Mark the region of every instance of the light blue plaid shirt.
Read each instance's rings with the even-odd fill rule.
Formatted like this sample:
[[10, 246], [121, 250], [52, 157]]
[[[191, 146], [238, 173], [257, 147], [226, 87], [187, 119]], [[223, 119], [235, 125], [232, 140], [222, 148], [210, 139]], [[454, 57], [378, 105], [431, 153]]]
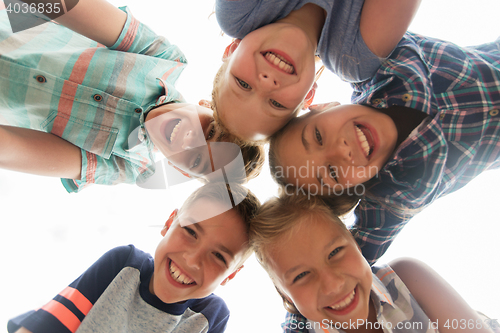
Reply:
[[[496, 168], [500, 165], [500, 41], [469, 48], [461, 48], [451, 43], [414, 34], [407, 33], [388, 60], [384, 63], [372, 79], [363, 83], [354, 84], [352, 103], [370, 105], [377, 108], [387, 108], [392, 105], [404, 106], [425, 112], [429, 116], [397, 149], [394, 155], [381, 170], [373, 186], [369, 190], [377, 199], [365, 197], [355, 210], [355, 223], [351, 230], [368, 261], [374, 263], [386, 250], [398, 233], [415, 213], [440, 197], [461, 188], [484, 170]], [[402, 207], [402, 213], [396, 207]]]
[[[153, 145], [143, 131], [134, 131], [143, 127], [145, 113], [155, 105], [184, 99], [173, 86], [187, 63], [182, 52], [164, 38], [157, 35], [134, 18], [127, 9], [123, 8], [128, 14], [127, 21], [117, 42], [110, 49], [52, 22], [12, 34], [5, 9], [0, 11], [0, 123], [50, 132], [82, 148], [82, 164], [81, 181], [62, 179], [65, 188], [70, 192], [77, 192], [92, 183], [110, 185], [121, 183], [135, 183], [138, 178], [145, 178], [154, 174]], [[129, 136], [132, 132], [138, 141], [129, 145]]]

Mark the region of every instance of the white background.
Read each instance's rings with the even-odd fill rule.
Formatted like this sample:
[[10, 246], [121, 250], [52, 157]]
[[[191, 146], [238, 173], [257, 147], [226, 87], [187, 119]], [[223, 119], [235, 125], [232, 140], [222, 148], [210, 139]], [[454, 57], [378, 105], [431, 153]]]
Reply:
[[[4, 326], [9, 318], [44, 304], [73, 280], [102, 254], [115, 246], [132, 243], [142, 250], [153, 253], [160, 238], [160, 227], [168, 217], [199, 184], [192, 182], [163, 191], [144, 190], [135, 186], [123, 185], [113, 187], [93, 186], [78, 194], [67, 194], [58, 180], [0, 170], [0, 250], [1, 254], [0, 295], [0, 323]], [[442, 275], [474, 308], [483, 312], [492, 318], [500, 319], [500, 289], [498, 285], [499, 259], [499, 201], [500, 171], [488, 171], [460, 191], [441, 199], [412, 220], [398, 237], [380, 262], [387, 262], [396, 257], [409, 256], [425, 261]], [[213, 77], [221, 63], [221, 56], [230, 39], [226, 36], [222, 37], [214, 16], [208, 18], [213, 10], [214, 1], [150, 1], [114, 1], [114, 5], [128, 5], [136, 17], [179, 46], [186, 54], [189, 64], [178, 82], [178, 88], [189, 102], [195, 103], [201, 98], [210, 98]], [[460, 1], [456, 0], [423, 1], [411, 28], [412, 31], [449, 40], [463, 46], [493, 41], [500, 35], [498, 22], [499, 0]], [[229, 305], [232, 313], [227, 332], [279, 332], [284, 313], [280, 299], [265, 274], [252, 257], [234, 280], [216, 291]], [[350, 87], [325, 71], [319, 83], [319, 89], [315, 102], [339, 101], [348, 104], [350, 96]], [[276, 193], [266, 165], [263, 174], [248, 184], [249, 188], [263, 201]]]

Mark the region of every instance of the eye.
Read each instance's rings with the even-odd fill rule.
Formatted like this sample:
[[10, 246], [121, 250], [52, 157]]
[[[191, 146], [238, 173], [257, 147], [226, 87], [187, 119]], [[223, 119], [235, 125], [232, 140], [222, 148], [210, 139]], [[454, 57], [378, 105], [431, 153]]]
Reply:
[[216, 252], [214, 252], [214, 255], [226, 265], [227, 265], [227, 263], [224, 257], [220, 253]]
[[330, 178], [331, 178], [338, 182], [337, 173], [336, 168], [330, 165], [328, 166], [329, 170], [329, 174]]
[[236, 78], [236, 80], [239, 86], [244, 89], [247, 90], [248, 90], [252, 89], [250, 85], [244, 81], [239, 79], [240, 78]]
[[343, 247], [338, 247], [329, 254], [328, 259], [329, 259], [336, 255], [342, 248]]
[[197, 237], [197, 236], [196, 232], [192, 229], [186, 226], [187, 227], [183, 227], [184, 231], [185, 229], [188, 234], [196, 239]]
[[211, 139], [215, 136], [216, 131], [215, 127], [215, 123], [216, 122], [212, 121], [209, 126], [209, 130], [206, 136], [206, 141], [207, 141]]
[[321, 145], [323, 144], [322, 139], [322, 137], [318, 129], [316, 127], [315, 130], [315, 135], [317, 142]]
[[193, 163], [193, 166], [192, 164], [191, 169], [195, 169], [196, 167], [200, 165], [202, 157], [201, 158], [201, 154], [199, 154]]
[[309, 272], [305, 271], [307, 272], [303, 272], [298, 275], [294, 278], [293, 283], [294, 283], [306, 276]]
[[286, 107], [276, 101], [271, 99], [270, 102], [271, 105], [277, 108], [284, 109], [286, 109]]

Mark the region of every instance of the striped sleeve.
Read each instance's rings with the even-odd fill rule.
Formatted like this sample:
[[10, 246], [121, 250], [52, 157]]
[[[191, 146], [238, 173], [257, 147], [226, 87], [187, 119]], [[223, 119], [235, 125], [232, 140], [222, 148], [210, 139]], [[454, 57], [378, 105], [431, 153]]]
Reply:
[[24, 327], [34, 333], [74, 333], [79, 327], [81, 323], [89, 312], [100, 296], [119, 272], [125, 267], [133, 250], [133, 246], [123, 246], [110, 250], [105, 254], [77, 279], [46, 304], [35, 311], [31, 311], [10, 320], [8, 324], [8, 332], [16, 332], [20, 327]]

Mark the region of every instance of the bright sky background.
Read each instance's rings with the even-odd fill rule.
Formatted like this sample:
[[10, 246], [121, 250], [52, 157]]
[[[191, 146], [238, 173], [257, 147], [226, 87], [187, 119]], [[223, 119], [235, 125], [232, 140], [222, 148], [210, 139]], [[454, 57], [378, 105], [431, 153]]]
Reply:
[[[9, 318], [44, 304], [76, 278], [102, 254], [113, 247], [132, 243], [142, 250], [153, 253], [161, 237], [159, 225], [163, 225], [173, 209], [179, 206], [198, 184], [193, 182], [164, 191], [145, 190], [134, 186], [122, 185], [113, 187], [93, 186], [78, 194], [67, 194], [59, 180], [0, 170], [0, 251], [2, 255], [2, 271], [0, 275], [0, 323], [4, 326]], [[473, 308], [483, 312], [492, 318], [500, 319], [500, 290], [498, 283], [500, 243], [498, 237], [500, 230], [498, 211], [500, 171], [488, 171], [458, 192], [441, 199], [416, 217], [408, 224], [379, 262], [384, 263], [401, 256], [411, 256], [426, 262], [447, 280], [466, 300]], [[113, 0], [114, 5], [128, 5], [137, 18], [168, 38], [185, 52], [190, 63], [176, 85], [188, 102], [196, 103], [200, 98], [210, 98], [213, 77], [221, 63], [221, 56], [230, 39], [226, 36], [222, 37], [214, 16], [208, 18], [213, 9], [213, 0], [172, 1], [168, 0], [119, 1]], [[499, 37], [498, 18], [500, 3], [496, 0], [428, 0], [424, 0], [410, 29], [415, 32], [452, 41], [463, 46], [489, 42]], [[252, 257], [235, 279], [215, 292], [226, 300], [231, 311], [231, 317], [227, 332], [279, 332], [284, 313], [280, 299], [266, 275]], [[348, 104], [351, 88], [345, 83], [341, 82], [330, 73], [325, 72], [319, 82], [319, 89], [315, 102], [339, 101]], [[275, 194], [276, 188], [271, 179], [266, 165], [262, 175], [248, 184], [249, 188], [263, 201]]]

